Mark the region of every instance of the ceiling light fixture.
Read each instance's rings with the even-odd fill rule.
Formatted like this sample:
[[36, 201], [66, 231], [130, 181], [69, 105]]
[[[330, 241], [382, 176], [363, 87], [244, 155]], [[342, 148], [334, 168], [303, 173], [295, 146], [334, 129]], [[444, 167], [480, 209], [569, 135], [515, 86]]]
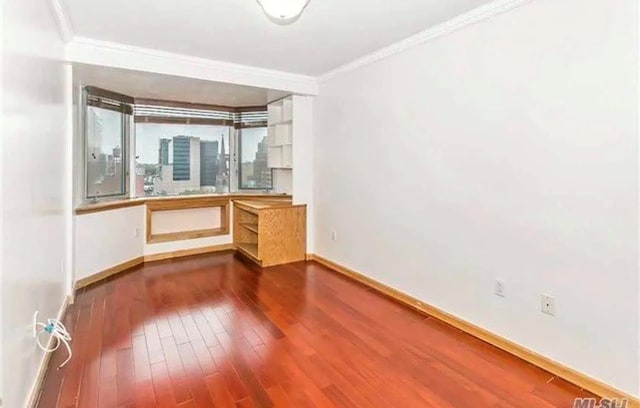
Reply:
[[256, 0], [261, 6], [267, 16], [273, 21], [278, 24], [290, 24], [296, 21], [300, 16], [310, 1], [311, 0]]

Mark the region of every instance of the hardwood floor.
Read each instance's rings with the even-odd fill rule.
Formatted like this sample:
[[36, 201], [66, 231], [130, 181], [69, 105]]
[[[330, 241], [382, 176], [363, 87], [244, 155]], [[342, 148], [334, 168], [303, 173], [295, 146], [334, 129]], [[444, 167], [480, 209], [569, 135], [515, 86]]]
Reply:
[[82, 290], [66, 314], [65, 323], [73, 335], [73, 360], [60, 371], [56, 368], [67, 355], [60, 349], [52, 356], [40, 400], [39, 407], [299, 407], [311, 406], [322, 407], [572, 407], [573, 398], [590, 394], [500, 350], [432, 318], [418, 314], [318, 264], [301, 262], [261, 270], [226, 253], [152, 263]]

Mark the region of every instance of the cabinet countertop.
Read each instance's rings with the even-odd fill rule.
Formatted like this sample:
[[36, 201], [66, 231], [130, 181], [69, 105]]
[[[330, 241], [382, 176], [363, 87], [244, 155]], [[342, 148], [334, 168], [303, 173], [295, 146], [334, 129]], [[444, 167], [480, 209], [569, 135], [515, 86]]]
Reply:
[[187, 200], [195, 200], [202, 199], [204, 200], [217, 198], [235, 200], [241, 200], [243, 199], [251, 201], [258, 200], [285, 199], [291, 199], [291, 195], [274, 193], [256, 193], [252, 194], [246, 193], [221, 193], [219, 194], [187, 195], [181, 196], [168, 196], [146, 197], [106, 200], [95, 203], [86, 202], [82, 204], [75, 209], [75, 214], [77, 215], [134, 206], [143, 205], [149, 202], [155, 202]]
[[247, 207], [254, 210], [273, 209], [288, 208], [301, 207], [305, 207], [307, 204], [295, 204], [295, 205], [290, 202], [274, 202], [262, 201], [258, 200], [234, 200], [235, 205], [242, 207]]

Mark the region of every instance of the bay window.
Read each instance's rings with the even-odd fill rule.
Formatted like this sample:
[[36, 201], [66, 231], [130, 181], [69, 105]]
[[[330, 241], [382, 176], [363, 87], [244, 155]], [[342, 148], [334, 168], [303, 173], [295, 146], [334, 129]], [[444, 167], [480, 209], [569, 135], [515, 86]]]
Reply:
[[247, 190], [271, 190], [272, 176], [267, 161], [266, 107], [239, 108], [134, 98], [93, 87], [85, 87], [85, 148], [86, 200], [110, 197], [140, 197], [200, 194], [216, 194]]

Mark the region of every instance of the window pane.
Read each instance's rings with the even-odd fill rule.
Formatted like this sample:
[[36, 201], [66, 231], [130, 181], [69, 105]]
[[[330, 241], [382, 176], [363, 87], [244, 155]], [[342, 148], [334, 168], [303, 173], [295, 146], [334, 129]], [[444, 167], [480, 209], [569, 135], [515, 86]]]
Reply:
[[143, 196], [199, 194], [206, 193], [223, 193], [229, 191], [229, 142], [230, 126], [137, 123], [136, 128], [136, 196]]
[[124, 145], [123, 124], [123, 113], [96, 107], [88, 106], [86, 118], [87, 158], [87, 198], [125, 194], [125, 162], [122, 150]]
[[260, 128], [249, 128], [241, 129], [239, 138], [240, 160], [240, 178], [239, 176], [240, 189], [272, 189], [272, 171], [268, 166], [267, 156], [268, 154], [267, 129], [265, 126]]

